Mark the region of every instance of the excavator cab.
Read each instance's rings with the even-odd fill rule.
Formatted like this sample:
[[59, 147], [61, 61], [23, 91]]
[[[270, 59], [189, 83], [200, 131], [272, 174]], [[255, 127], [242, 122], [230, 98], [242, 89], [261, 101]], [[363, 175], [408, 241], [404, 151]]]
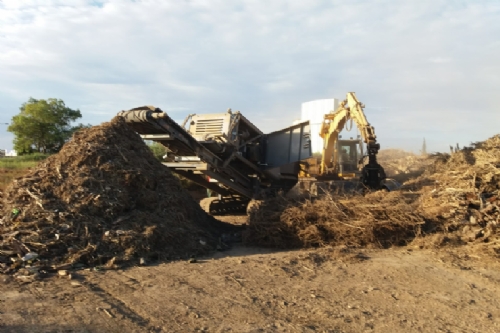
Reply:
[[354, 139], [337, 140], [337, 151], [339, 152], [338, 167], [339, 176], [343, 178], [352, 178], [356, 177], [360, 175], [359, 159], [363, 156], [362, 151], [362, 142], [358, 139]]

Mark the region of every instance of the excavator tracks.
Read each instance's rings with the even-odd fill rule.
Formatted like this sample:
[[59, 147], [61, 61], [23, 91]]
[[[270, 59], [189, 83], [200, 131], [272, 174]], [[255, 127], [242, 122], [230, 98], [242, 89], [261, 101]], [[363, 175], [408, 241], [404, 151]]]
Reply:
[[245, 198], [238, 197], [230, 198], [223, 198], [213, 197], [211, 198], [206, 198], [201, 200], [200, 203], [201, 208], [207, 213], [213, 215], [222, 215], [238, 213], [242, 213], [246, 212], [247, 206], [250, 200]]

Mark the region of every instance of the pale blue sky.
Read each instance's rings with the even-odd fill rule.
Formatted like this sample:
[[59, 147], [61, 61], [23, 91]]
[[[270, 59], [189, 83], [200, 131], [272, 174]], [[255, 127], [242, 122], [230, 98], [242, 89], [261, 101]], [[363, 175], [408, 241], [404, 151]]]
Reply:
[[[367, 118], [374, 125], [382, 148], [400, 148], [418, 151], [425, 136], [429, 151], [447, 151], [450, 144], [483, 140], [500, 132], [500, 110], [498, 96], [500, 85], [500, 1], [280, 1], [227, 1], [222, 0], [128, 1], [45, 0], [40, 1], [0, 0], [0, 123], [8, 122], [28, 98], [62, 98], [69, 107], [81, 110], [84, 123], [98, 124], [111, 118], [121, 110], [144, 105], [155, 105], [170, 113], [174, 119], [180, 120], [190, 113], [223, 112], [228, 108], [239, 110], [264, 131], [273, 131], [287, 126], [300, 116], [300, 103], [316, 99], [343, 98], [348, 91], [354, 91], [366, 107]], [[0, 148], [12, 148], [12, 137], [4, 125], [0, 125]]]

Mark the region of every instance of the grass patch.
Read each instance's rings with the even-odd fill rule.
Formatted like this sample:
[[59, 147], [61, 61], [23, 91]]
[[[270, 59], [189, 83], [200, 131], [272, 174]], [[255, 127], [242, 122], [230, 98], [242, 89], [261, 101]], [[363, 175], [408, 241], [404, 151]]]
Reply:
[[42, 154], [38, 153], [34, 154], [12, 157], [6, 157], [0, 158], [0, 191], [4, 191], [7, 186], [11, 183], [13, 179], [23, 176], [29, 169], [34, 167], [41, 161], [47, 158], [50, 154]]
[[45, 159], [51, 155], [47, 154], [35, 153], [37, 154], [32, 154], [20, 156], [12, 157], [6, 157], [0, 158], [0, 169], [27, 169], [35, 166], [41, 161]]

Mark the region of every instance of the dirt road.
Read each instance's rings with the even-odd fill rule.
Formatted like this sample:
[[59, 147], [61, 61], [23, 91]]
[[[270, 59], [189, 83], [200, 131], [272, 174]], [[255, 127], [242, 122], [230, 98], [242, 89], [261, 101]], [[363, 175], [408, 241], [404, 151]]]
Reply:
[[371, 251], [351, 251], [333, 248], [307, 251], [269, 252], [268, 250], [237, 247], [229, 251], [216, 253], [212, 257], [200, 258], [194, 263], [183, 261], [120, 270], [102, 271], [79, 270], [72, 280], [55, 277], [22, 285], [7, 276], [0, 276], [0, 332], [457, 332], [500, 332], [500, 265], [495, 261], [465, 254], [461, 248], [435, 251], [405, 248]]

